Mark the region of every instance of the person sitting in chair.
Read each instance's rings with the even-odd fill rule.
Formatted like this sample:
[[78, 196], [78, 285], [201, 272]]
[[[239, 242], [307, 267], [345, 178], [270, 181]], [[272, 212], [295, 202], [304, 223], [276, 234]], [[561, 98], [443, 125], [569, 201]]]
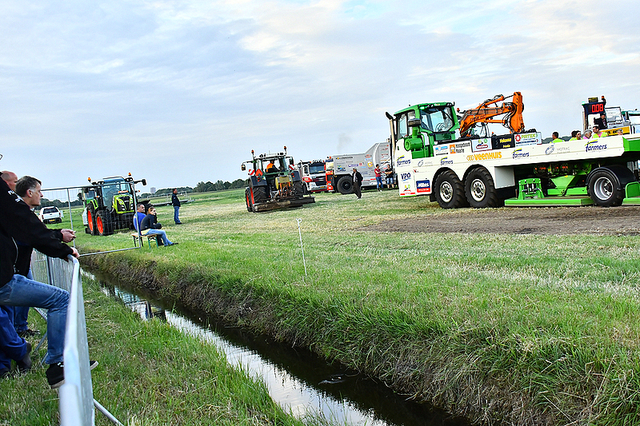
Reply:
[[147, 211], [147, 213], [140, 223], [140, 231], [142, 231], [143, 235], [156, 235], [160, 237], [163, 245], [165, 246], [169, 246], [177, 244], [170, 241], [167, 237], [165, 231], [160, 229], [162, 224], [157, 223], [157, 213], [154, 207], [150, 206]]

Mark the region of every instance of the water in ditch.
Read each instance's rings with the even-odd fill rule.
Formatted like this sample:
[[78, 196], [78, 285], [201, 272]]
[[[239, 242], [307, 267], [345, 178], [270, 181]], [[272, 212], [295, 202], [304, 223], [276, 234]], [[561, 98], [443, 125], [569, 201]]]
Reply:
[[193, 335], [211, 343], [224, 352], [230, 364], [244, 366], [245, 370], [266, 383], [271, 397], [282, 406], [300, 417], [310, 413], [323, 416], [337, 424], [360, 426], [468, 426], [468, 422], [422, 404], [418, 404], [394, 393], [384, 385], [339, 365], [329, 364], [309, 351], [292, 348], [264, 337], [246, 333], [237, 328], [227, 327], [217, 323], [211, 318], [202, 318], [173, 306], [169, 307], [147, 295], [128, 289], [120, 284], [84, 272], [85, 276], [99, 282], [106, 294], [121, 300], [144, 319], [158, 317], [187, 334]]

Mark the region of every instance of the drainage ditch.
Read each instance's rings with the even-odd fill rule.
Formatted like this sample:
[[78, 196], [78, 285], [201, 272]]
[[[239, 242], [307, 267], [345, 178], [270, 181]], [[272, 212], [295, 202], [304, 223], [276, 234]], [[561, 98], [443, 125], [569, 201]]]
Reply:
[[409, 400], [395, 393], [383, 384], [336, 364], [328, 363], [311, 352], [274, 341], [265, 336], [256, 336], [234, 327], [227, 327], [212, 318], [203, 318], [185, 308], [173, 306], [171, 302], [159, 300], [108, 279], [83, 272], [84, 276], [100, 283], [105, 294], [120, 300], [146, 320], [156, 316], [187, 334], [195, 336], [212, 344], [225, 354], [231, 365], [243, 365], [246, 371], [266, 383], [271, 397], [282, 406], [300, 417], [310, 413], [322, 416], [336, 424], [367, 426], [468, 426], [466, 419], [454, 418], [439, 410]]

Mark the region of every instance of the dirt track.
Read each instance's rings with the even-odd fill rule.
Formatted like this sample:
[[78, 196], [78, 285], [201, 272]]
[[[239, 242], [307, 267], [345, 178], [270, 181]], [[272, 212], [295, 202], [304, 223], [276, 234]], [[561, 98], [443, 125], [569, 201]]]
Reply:
[[394, 232], [447, 232], [470, 233], [516, 234], [565, 235], [585, 234], [596, 235], [640, 235], [640, 206], [626, 206], [611, 208], [590, 207], [524, 208], [477, 209], [462, 209], [450, 211], [444, 211], [440, 214], [388, 221], [365, 228], [368, 230]]

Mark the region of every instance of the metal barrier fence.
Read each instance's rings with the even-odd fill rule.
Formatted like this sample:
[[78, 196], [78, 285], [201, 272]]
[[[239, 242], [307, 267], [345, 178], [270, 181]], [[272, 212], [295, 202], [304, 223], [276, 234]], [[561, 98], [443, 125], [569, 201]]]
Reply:
[[31, 263], [32, 274], [35, 280], [65, 289], [70, 293], [65, 334], [65, 341], [63, 357], [64, 361], [64, 383], [59, 390], [59, 406], [61, 426], [93, 426], [95, 422], [95, 413], [94, 406], [116, 425], [123, 425], [101, 405], [93, 399], [93, 395], [83, 298], [82, 285], [78, 260], [69, 255], [68, 261], [61, 259], [48, 257], [34, 250]]

